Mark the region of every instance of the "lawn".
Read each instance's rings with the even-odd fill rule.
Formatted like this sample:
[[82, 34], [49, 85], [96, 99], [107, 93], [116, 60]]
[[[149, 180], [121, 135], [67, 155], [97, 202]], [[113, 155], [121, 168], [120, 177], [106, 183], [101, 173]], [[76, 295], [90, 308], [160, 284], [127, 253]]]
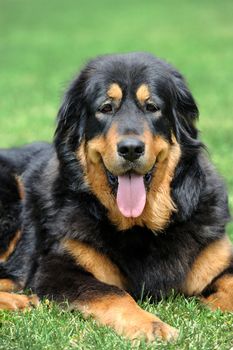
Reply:
[[[105, 53], [135, 51], [149, 51], [168, 60], [183, 72], [187, 79], [200, 108], [200, 118], [199, 127], [202, 139], [208, 146], [212, 160], [225, 179], [230, 193], [230, 204], [233, 209], [233, 100], [233, 71], [232, 67], [233, 55], [233, 1], [221, 0], [144, 0], [113, 1], [55, 0], [0, 0], [0, 148], [19, 145], [36, 140], [52, 140], [56, 114], [62, 95], [67, 84], [88, 58]], [[132, 349], [131, 344], [122, 337], [115, 335], [113, 331], [103, 327], [97, 328], [94, 321], [84, 321], [79, 313], [62, 312], [58, 307], [45, 301], [38, 309], [23, 314], [0, 312], [0, 350], [41, 349], [57, 350], [64, 349]], [[170, 300], [154, 305], [144, 302], [143, 307], [158, 315], [165, 321], [180, 329], [180, 337], [177, 343], [170, 345], [158, 342], [152, 346], [142, 343], [138, 345], [138, 349], [179, 349], [230, 350], [233, 346], [233, 315], [219, 312], [212, 313], [194, 298], [187, 300], [182, 297], [171, 296]], [[229, 224], [228, 231], [233, 240], [233, 225]]]

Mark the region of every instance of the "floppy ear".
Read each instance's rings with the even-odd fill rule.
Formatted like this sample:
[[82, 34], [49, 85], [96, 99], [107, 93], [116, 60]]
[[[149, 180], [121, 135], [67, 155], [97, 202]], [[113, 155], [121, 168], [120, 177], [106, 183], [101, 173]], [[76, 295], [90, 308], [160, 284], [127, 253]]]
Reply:
[[85, 190], [86, 186], [83, 180], [83, 171], [82, 166], [78, 160], [77, 153], [79, 147], [85, 135], [86, 114], [85, 93], [85, 86], [86, 80], [82, 72], [72, 83], [66, 93], [62, 104], [58, 112], [57, 121], [57, 126], [54, 137], [54, 145], [59, 162], [60, 175], [57, 180], [56, 184], [54, 188], [59, 188], [59, 192], [63, 187], [66, 192], [68, 186], [71, 192], [76, 192], [80, 190]]
[[176, 205], [177, 209], [177, 213], [175, 213], [176, 219], [179, 221], [184, 221], [190, 218], [192, 214], [197, 208], [199, 201], [201, 193], [205, 184], [205, 174], [201, 166], [200, 167], [198, 156], [195, 154], [193, 158], [184, 156], [181, 160], [176, 170], [174, 178], [172, 184], [172, 197]]
[[74, 80], [66, 93], [62, 104], [58, 112], [57, 119], [57, 127], [55, 133], [54, 141], [55, 147], [59, 154], [60, 148], [66, 146], [71, 151], [78, 147], [82, 140], [84, 136], [85, 124], [85, 110], [84, 87], [84, 80], [81, 74], [78, 78]]
[[172, 185], [172, 190], [173, 198], [178, 210], [176, 214], [178, 220], [182, 221], [188, 219], [196, 208], [197, 208], [202, 190], [205, 182], [205, 174], [200, 164], [199, 157], [200, 150], [204, 147], [200, 140], [198, 140], [198, 131], [195, 124], [199, 114], [198, 108], [194, 99], [182, 75], [173, 69], [172, 73], [174, 102], [173, 105], [173, 112], [174, 128], [177, 140], [181, 146], [182, 153], [180, 162], [177, 167]]
[[198, 118], [199, 113], [197, 105], [184, 79], [180, 73], [174, 70], [172, 72], [172, 79], [173, 85], [172, 89], [174, 100], [173, 108], [174, 128], [177, 139], [181, 144], [188, 149], [193, 149], [201, 147], [201, 142], [197, 140], [198, 132], [196, 128], [195, 123]]

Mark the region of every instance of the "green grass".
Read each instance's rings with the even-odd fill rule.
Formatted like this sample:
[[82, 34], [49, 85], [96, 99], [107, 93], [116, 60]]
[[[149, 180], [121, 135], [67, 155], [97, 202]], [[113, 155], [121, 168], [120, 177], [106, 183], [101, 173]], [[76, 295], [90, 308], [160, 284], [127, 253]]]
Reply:
[[[82, 0], [42, 0], [38, 1], [22, 0], [0, 0], [0, 135], [0, 147], [19, 145], [36, 140], [52, 140], [55, 118], [62, 94], [67, 84], [88, 58], [105, 53], [143, 50], [152, 52], [174, 64], [184, 73], [199, 104], [201, 137], [208, 146], [214, 163], [225, 179], [229, 189], [231, 209], [233, 205], [233, 119], [232, 114], [233, 72], [232, 68], [233, 48], [233, 1], [202, 0], [147, 0], [143, 2], [138, 0], [119, 1], [103, 0], [90, 2]], [[84, 321], [80, 314], [63, 312], [56, 307], [45, 303], [37, 309], [23, 314], [17, 313], [0, 312], [0, 349], [53, 349], [131, 349], [131, 344], [107, 328], [96, 326], [94, 321]], [[158, 342], [151, 347], [141, 343], [138, 348], [143, 349], [180, 349], [229, 350], [233, 345], [233, 315], [216, 312], [212, 313], [194, 299], [187, 300], [182, 297], [176, 297], [155, 306], [145, 302], [143, 307], [158, 315], [165, 321], [180, 329], [181, 334], [177, 343], [168, 345]], [[229, 235], [233, 238], [233, 224], [228, 226]]]
[[229, 350], [232, 345], [232, 339], [233, 317], [229, 314], [224, 314], [219, 311], [214, 313], [207, 309], [205, 309], [193, 298], [188, 301], [183, 297], [171, 298], [167, 301], [160, 302], [156, 307], [146, 302], [141, 305], [147, 310], [164, 317], [162, 318], [180, 329], [180, 336], [177, 342], [173, 343], [166, 343], [158, 341], [148, 346], [144, 341], [133, 347], [130, 342], [117, 335], [106, 327], [97, 327], [94, 320], [84, 321], [80, 313], [76, 312], [70, 313], [60, 310], [57, 305], [43, 303], [36, 311], [29, 311], [22, 314], [18, 313], [11, 314], [4, 313], [0, 322], [0, 350], [19, 350], [24, 349], [37, 350], [41, 349], [45, 350], [100, 349], [110, 350], [115, 349], [124, 350], [133, 349], [157, 349], [172, 350], [176, 349], [199, 350]]

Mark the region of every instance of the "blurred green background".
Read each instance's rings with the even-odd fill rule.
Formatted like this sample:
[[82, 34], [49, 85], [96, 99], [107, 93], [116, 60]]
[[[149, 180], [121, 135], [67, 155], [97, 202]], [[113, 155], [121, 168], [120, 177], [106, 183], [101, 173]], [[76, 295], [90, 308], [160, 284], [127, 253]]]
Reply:
[[[52, 140], [55, 123], [55, 117], [64, 91], [69, 82], [89, 58], [101, 54], [142, 50], [151, 52], [175, 65], [186, 77], [200, 108], [200, 118], [199, 127], [202, 139], [208, 146], [212, 160], [225, 179], [229, 190], [231, 208], [233, 208], [233, 39], [233, 0], [144, 0], [101, 0], [97, 1], [75, 0], [0, 0], [0, 148], [24, 144], [36, 140]], [[131, 345], [106, 328], [97, 328], [93, 321], [85, 322], [79, 314], [64, 313], [44, 303], [39, 309], [27, 314], [23, 317], [19, 314], [0, 313], [0, 350], [38, 349], [131, 349]], [[163, 343], [157, 344], [159, 349], [180, 349], [229, 350], [233, 345], [232, 327], [233, 319], [231, 314], [211, 313], [200, 305], [195, 299], [188, 301], [181, 297], [175, 300], [157, 305], [143, 304], [144, 308], [160, 315], [163, 320], [179, 328], [181, 336], [178, 343], [168, 345]], [[233, 240], [233, 224], [227, 227]], [[150, 349], [154, 348], [141, 344], [137, 349]]]

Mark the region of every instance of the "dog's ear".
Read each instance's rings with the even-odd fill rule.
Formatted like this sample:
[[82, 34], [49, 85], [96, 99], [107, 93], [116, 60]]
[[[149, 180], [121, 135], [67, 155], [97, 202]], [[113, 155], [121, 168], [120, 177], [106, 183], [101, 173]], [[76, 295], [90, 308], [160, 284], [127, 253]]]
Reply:
[[[57, 127], [55, 132], [54, 143], [57, 150], [61, 145], [69, 145], [70, 150], [77, 147], [81, 142], [84, 136], [85, 124], [85, 110], [84, 83], [84, 79], [81, 73], [78, 78], [74, 80], [65, 94], [62, 104], [58, 112], [57, 119]], [[72, 142], [72, 144], [68, 143]]]
[[59, 163], [60, 176], [58, 177], [54, 189], [58, 187], [60, 192], [63, 187], [66, 192], [68, 187], [70, 191], [75, 192], [80, 190], [85, 190], [86, 186], [83, 181], [83, 168], [77, 157], [77, 153], [80, 145], [85, 137], [85, 132], [86, 118], [85, 87], [86, 80], [82, 73], [71, 84], [64, 97], [63, 102], [58, 112], [57, 119], [57, 126], [54, 137], [54, 145]]
[[172, 186], [173, 197], [177, 207], [177, 219], [182, 221], [187, 220], [196, 208], [199, 202], [201, 192], [205, 182], [205, 174], [199, 162], [199, 158], [200, 150], [205, 147], [198, 138], [198, 131], [195, 124], [198, 118], [199, 113], [197, 105], [182, 75], [175, 70], [172, 71], [173, 91], [173, 113], [174, 129], [177, 140], [181, 146], [182, 153], [181, 158], [176, 170]]
[[195, 154], [194, 157], [188, 157], [184, 156], [181, 160], [176, 169], [175, 175], [172, 184], [172, 197], [176, 205], [177, 209], [177, 213], [175, 215], [178, 221], [184, 221], [189, 219], [192, 214], [197, 208], [200, 198], [201, 193], [205, 184], [205, 174], [202, 168], [199, 163], [199, 158], [197, 154]]
[[198, 118], [199, 113], [197, 105], [183, 77], [180, 73], [173, 69], [172, 74], [172, 92], [174, 101], [173, 106], [174, 129], [176, 136], [178, 140], [182, 145], [188, 149], [192, 149], [198, 148], [202, 144], [197, 140], [198, 132], [195, 123]]

